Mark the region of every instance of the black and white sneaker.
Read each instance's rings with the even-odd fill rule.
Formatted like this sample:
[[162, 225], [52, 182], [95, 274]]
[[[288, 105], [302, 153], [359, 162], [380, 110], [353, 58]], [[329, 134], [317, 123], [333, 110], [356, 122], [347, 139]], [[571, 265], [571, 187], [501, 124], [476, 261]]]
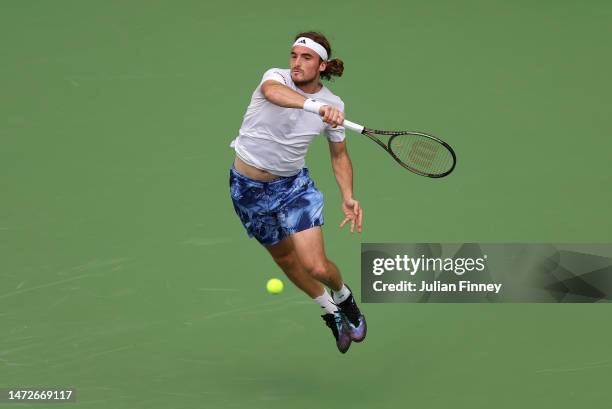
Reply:
[[356, 303], [351, 290], [351, 295], [344, 301], [338, 304], [338, 308], [346, 317], [348, 321], [349, 333], [351, 339], [355, 342], [360, 342], [365, 339], [367, 332], [367, 325], [365, 317], [360, 311]]
[[338, 349], [341, 353], [345, 353], [349, 349], [351, 342], [351, 338], [349, 330], [350, 326], [345, 315], [337, 310], [335, 314], [328, 313], [321, 316], [327, 325], [331, 330], [336, 340], [336, 344]]

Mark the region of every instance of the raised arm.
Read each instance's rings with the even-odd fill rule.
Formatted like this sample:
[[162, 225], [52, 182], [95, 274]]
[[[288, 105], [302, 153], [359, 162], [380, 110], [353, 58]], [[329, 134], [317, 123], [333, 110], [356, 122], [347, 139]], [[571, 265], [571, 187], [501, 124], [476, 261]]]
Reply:
[[305, 97], [287, 86], [275, 80], [265, 80], [261, 86], [261, 91], [265, 98], [272, 103], [279, 106], [288, 108], [303, 109], [306, 97]]
[[317, 113], [321, 116], [323, 121], [329, 124], [334, 128], [344, 122], [344, 116], [342, 112], [335, 107], [311, 100], [283, 84], [274, 80], [265, 80], [261, 86], [261, 91], [265, 98], [272, 103], [279, 106], [288, 108], [303, 109], [313, 113]]

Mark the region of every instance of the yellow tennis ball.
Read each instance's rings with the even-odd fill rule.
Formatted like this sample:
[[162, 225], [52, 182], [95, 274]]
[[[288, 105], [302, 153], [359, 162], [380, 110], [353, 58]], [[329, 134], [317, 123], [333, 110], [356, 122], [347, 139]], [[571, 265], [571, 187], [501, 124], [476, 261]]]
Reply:
[[268, 281], [266, 285], [267, 291], [271, 294], [278, 294], [282, 292], [284, 287], [283, 282], [278, 279], [274, 278], [269, 280]]

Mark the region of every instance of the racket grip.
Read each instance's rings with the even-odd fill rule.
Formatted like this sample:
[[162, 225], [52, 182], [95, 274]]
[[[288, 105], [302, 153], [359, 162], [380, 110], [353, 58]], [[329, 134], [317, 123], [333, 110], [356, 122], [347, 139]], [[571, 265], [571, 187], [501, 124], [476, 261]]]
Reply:
[[343, 125], [344, 127], [353, 131], [361, 134], [363, 132], [364, 126], [360, 125], [345, 119], [343, 123]]

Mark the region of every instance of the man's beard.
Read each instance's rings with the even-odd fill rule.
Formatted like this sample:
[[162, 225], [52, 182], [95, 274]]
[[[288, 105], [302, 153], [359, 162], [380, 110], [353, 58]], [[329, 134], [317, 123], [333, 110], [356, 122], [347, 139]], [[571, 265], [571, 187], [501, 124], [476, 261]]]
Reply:
[[299, 85], [297, 86], [306, 85], [313, 82], [313, 80], [314, 82], [316, 77], [313, 77], [313, 78], [306, 80], [293, 80], [294, 84]]

